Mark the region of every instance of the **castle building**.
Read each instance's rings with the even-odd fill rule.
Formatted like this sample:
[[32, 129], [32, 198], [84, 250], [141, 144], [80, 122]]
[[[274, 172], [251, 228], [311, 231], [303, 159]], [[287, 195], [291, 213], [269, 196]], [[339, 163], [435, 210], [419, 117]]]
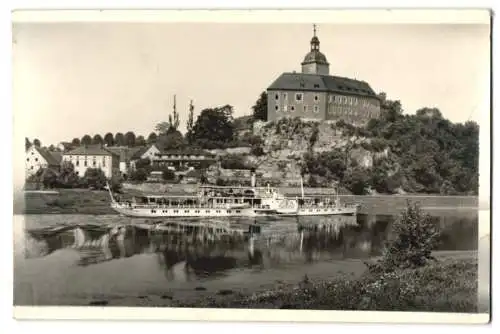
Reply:
[[337, 121], [341, 120], [356, 125], [366, 124], [370, 119], [380, 117], [380, 100], [367, 82], [353, 79], [329, 75], [329, 64], [325, 55], [320, 52], [320, 42], [316, 34], [316, 27], [314, 24], [314, 33], [310, 43], [310, 50], [306, 55], [302, 63], [302, 73], [290, 72], [283, 73], [267, 88], [268, 100], [268, 122], [284, 117], [299, 117], [312, 120]]

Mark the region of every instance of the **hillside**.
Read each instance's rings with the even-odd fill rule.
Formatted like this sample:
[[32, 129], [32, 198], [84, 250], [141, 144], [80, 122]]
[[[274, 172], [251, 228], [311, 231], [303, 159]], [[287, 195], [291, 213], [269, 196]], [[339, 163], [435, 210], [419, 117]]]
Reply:
[[453, 123], [443, 117], [439, 110], [426, 108], [419, 110], [415, 115], [404, 115], [399, 101], [383, 101], [381, 118], [369, 122], [365, 127], [355, 127], [342, 121], [334, 123], [302, 120], [298, 118], [285, 118], [272, 122], [254, 121], [253, 128], [254, 144], [250, 152], [230, 153], [225, 159], [227, 165], [235, 166], [240, 165], [255, 168], [259, 177], [273, 184], [285, 186], [298, 184], [302, 173], [306, 185], [312, 187], [337, 184], [346, 191], [356, 194], [397, 193], [430, 193], [448, 195], [476, 195], [478, 190], [478, 175], [479, 127], [475, 122]]

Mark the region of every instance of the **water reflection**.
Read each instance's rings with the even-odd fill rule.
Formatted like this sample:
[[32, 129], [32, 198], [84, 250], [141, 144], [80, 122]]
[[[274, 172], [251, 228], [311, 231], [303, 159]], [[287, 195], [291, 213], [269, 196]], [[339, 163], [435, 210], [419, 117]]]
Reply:
[[[32, 229], [26, 231], [26, 240], [24, 252], [26, 258], [44, 257], [60, 249], [71, 249], [79, 254], [78, 266], [87, 266], [146, 253], [154, 255], [167, 280], [176, 280], [176, 273], [181, 271], [187, 280], [200, 279], [225, 275], [233, 270], [249, 269], [257, 271], [291, 264], [310, 263], [323, 260], [358, 258], [364, 258], [380, 255], [395, 217], [387, 215], [360, 215], [356, 217], [348, 216], [326, 217], [305, 217], [263, 221], [243, 220], [185, 220], [143, 221], [123, 219], [119, 222], [95, 224], [84, 223]], [[434, 217], [442, 232], [440, 250], [462, 250], [477, 249], [477, 215], [469, 217]]]

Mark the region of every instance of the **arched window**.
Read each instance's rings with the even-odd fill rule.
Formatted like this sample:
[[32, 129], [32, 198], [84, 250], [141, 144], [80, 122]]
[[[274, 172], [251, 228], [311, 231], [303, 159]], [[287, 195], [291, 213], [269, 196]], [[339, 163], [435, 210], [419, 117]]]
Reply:
[[319, 106], [315, 105], [314, 108], [314, 112], [317, 113], [319, 112]]

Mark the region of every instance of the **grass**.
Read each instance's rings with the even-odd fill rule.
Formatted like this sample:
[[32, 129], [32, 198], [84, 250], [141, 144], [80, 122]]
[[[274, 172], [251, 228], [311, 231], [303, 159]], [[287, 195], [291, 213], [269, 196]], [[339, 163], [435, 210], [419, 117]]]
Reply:
[[217, 295], [208, 297], [188, 303], [180, 302], [173, 306], [182, 307], [239, 308], [272, 309], [301, 309], [334, 310], [410, 311], [433, 312], [461, 312], [468, 313], [477, 312], [477, 260], [471, 257], [464, 259], [441, 259], [426, 266], [416, 269], [397, 270], [391, 274], [377, 275], [367, 272], [359, 278], [341, 277], [333, 280], [312, 282], [306, 279], [296, 285], [283, 289], [277, 289], [251, 295], [245, 295], [238, 293], [223, 296]]

